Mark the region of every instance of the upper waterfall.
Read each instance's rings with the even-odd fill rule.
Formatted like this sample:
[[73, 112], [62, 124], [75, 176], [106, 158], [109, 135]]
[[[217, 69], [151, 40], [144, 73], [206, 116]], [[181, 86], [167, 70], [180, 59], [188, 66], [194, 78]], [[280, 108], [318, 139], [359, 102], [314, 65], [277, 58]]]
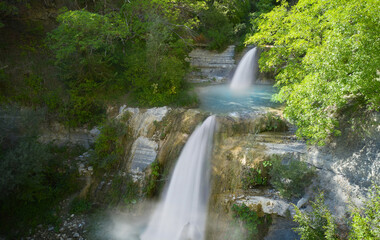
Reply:
[[213, 137], [216, 124], [216, 120], [215, 116], [209, 116], [200, 127], [197, 127], [185, 145], [177, 162], [166, 190], [150, 221], [146, 230], [141, 236], [142, 240], [180, 240], [184, 239], [199, 240], [205, 239], [204, 238], [209, 192], [209, 183], [210, 177], [208, 160], [211, 153]]
[[249, 88], [255, 79], [258, 71], [257, 54], [258, 51], [256, 47], [247, 52], [243, 57], [239, 64], [233, 77], [231, 82], [230, 87], [233, 90], [243, 90]]

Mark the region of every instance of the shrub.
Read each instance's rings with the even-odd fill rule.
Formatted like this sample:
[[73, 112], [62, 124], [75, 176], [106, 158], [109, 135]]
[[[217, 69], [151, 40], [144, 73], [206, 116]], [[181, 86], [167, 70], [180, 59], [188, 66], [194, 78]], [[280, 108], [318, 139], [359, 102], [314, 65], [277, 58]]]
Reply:
[[[340, 239], [346, 239], [346, 232], [339, 233], [334, 219], [324, 202], [324, 195], [321, 191], [314, 202], [312, 202], [312, 211], [308, 212], [302, 212], [298, 207], [294, 205], [296, 213], [293, 220], [299, 224], [299, 226], [293, 229], [300, 234], [302, 240], [325, 239], [329, 240]], [[364, 204], [363, 208], [352, 206], [351, 214], [352, 220], [349, 224], [350, 226], [349, 239], [361, 240], [363, 239], [374, 240], [380, 238], [380, 226], [379, 222], [380, 200], [380, 188], [375, 184], [370, 188], [369, 199]], [[344, 233], [343, 237], [338, 235]]]
[[278, 157], [274, 157], [272, 160], [272, 168], [270, 172], [270, 176], [271, 178], [270, 182], [280, 193], [284, 197], [289, 199], [293, 197], [299, 197], [303, 195], [305, 187], [309, 186], [312, 182], [312, 178], [315, 174], [315, 170], [313, 168], [309, 168], [307, 164], [303, 162], [295, 160], [290, 160], [290, 162], [287, 166], [282, 164], [282, 160]]
[[353, 206], [351, 212], [352, 219], [350, 235], [350, 239], [360, 240], [361, 239], [371, 240], [380, 239], [380, 215], [379, 217], [380, 209], [380, 187], [374, 184], [370, 189], [369, 200], [364, 203], [364, 210], [357, 207]]
[[96, 171], [101, 170], [110, 170], [116, 168], [120, 162], [123, 156], [123, 149], [122, 142], [124, 135], [128, 134], [128, 127], [121, 123], [115, 120], [110, 120], [112, 121], [107, 121], [104, 125], [100, 127], [100, 133], [96, 140], [94, 149], [95, 155], [93, 158], [92, 163]]
[[302, 240], [317, 240], [324, 239], [331, 240], [338, 239], [337, 234], [336, 228], [335, 221], [332, 215], [324, 203], [324, 195], [322, 191], [317, 198], [315, 202], [312, 202], [312, 207], [314, 209], [310, 212], [302, 212], [297, 206], [293, 205], [295, 208], [296, 214], [294, 217], [294, 221], [300, 225], [293, 229], [300, 234]]

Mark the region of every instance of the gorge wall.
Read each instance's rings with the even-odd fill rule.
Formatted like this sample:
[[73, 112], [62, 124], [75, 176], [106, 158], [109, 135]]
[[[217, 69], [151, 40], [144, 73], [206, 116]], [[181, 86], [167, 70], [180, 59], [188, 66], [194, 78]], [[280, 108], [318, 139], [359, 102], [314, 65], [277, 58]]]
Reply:
[[[305, 142], [297, 140], [294, 134], [294, 129], [279, 116], [272, 113], [252, 113], [250, 114], [234, 114], [218, 117], [218, 126], [215, 137], [212, 159], [212, 186], [209, 209], [210, 222], [207, 233], [208, 239], [219, 239], [226, 236], [231, 229], [228, 223], [233, 220], [232, 204], [244, 204], [261, 214], [270, 214], [274, 220], [266, 239], [275, 239], [279, 235], [284, 234], [289, 237], [284, 239], [293, 239], [298, 236], [290, 229], [295, 226], [291, 220], [294, 210], [292, 203], [297, 205], [304, 211], [310, 211], [310, 202], [320, 189], [325, 192], [325, 201], [334, 215], [341, 222], [345, 221], [350, 202], [359, 205], [366, 199], [368, 188], [372, 182], [379, 183], [380, 163], [380, 133], [378, 115], [374, 115], [372, 125], [368, 127], [368, 134], [363, 137], [351, 133], [350, 138], [345, 135], [324, 147], [308, 147]], [[193, 131], [210, 114], [191, 109], [174, 109], [166, 107], [148, 109], [128, 108], [123, 105], [114, 119], [128, 128], [129, 135], [123, 137], [124, 155], [123, 160], [116, 171], [107, 172], [100, 176], [93, 175], [92, 166], [85, 159], [89, 156], [84, 153], [78, 161], [78, 167], [82, 176], [88, 176], [87, 184], [81, 194], [89, 197], [98, 205], [108, 204], [107, 196], [111, 194], [115, 179], [128, 179], [131, 175], [134, 182], [142, 188], [148, 184], [154, 171], [154, 162], [159, 164], [162, 178], [153, 183], [160, 189], [167, 180], [182, 148]], [[244, 188], [244, 169], [260, 166], [265, 161], [270, 161], [273, 156], [280, 156], [284, 165], [292, 161], [304, 161], [317, 170], [312, 184], [307, 188], [303, 196], [288, 200], [279, 196], [279, 192], [270, 187]], [[121, 187], [117, 191], [124, 192], [126, 187]]]

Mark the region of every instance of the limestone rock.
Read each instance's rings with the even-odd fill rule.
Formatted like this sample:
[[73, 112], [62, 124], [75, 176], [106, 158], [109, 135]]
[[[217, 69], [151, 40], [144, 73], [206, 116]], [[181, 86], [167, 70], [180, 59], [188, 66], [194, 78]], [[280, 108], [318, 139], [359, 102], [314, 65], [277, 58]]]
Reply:
[[259, 213], [262, 212], [266, 214], [274, 214], [285, 217], [288, 210], [290, 210], [291, 205], [282, 200], [277, 200], [261, 196], [247, 196], [242, 199], [237, 200], [236, 203], [239, 204], [244, 204]]
[[231, 45], [224, 52], [220, 53], [213, 51], [209, 51], [204, 49], [198, 48], [194, 50], [189, 54], [190, 58], [190, 65], [198, 70], [194, 71], [189, 75], [188, 80], [191, 82], [211, 82], [220, 83], [225, 81], [229, 78], [232, 71], [235, 66], [234, 53], [235, 55], [235, 46]]
[[157, 154], [158, 144], [155, 142], [143, 136], [139, 136], [141, 137], [137, 138], [132, 147], [131, 156], [132, 156], [131, 165], [131, 170], [136, 171], [142, 171], [146, 169], [156, 158]]
[[154, 126], [154, 122], [161, 122], [162, 120], [171, 109], [167, 107], [154, 108], [148, 109], [144, 111], [140, 111], [140, 109], [136, 108], [127, 108], [124, 104], [119, 111], [119, 115], [115, 118], [120, 119], [128, 112], [131, 115], [128, 122], [129, 126], [133, 129], [133, 134], [135, 138], [140, 137], [138, 136], [152, 137], [155, 131]]

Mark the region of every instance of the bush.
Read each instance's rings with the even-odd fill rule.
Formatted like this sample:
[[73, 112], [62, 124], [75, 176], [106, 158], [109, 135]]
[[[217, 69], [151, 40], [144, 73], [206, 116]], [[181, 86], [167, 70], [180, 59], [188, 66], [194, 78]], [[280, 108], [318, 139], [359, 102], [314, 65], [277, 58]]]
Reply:
[[[302, 212], [298, 207], [294, 205], [296, 213], [293, 220], [300, 225], [294, 230], [300, 234], [302, 240], [319, 239], [335, 240], [336, 239], [345, 239], [348, 233], [344, 232], [338, 233], [337, 226], [333, 217], [324, 202], [324, 196], [323, 192], [320, 192], [315, 202], [312, 202], [312, 212]], [[349, 224], [350, 226], [349, 239], [361, 240], [363, 239], [374, 240], [380, 238], [380, 226], [379, 222], [380, 200], [380, 188], [375, 183], [370, 190], [369, 199], [365, 202], [363, 209], [352, 205], [351, 216], [352, 220]]]
[[295, 160], [290, 160], [290, 162], [287, 166], [282, 164], [282, 160], [278, 157], [274, 157], [272, 160], [272, 168], [270, 172], [270, 182], [280, 193], [284, 197], [288, 199], [295, 197], [301, 197], [304, 193], [304, 189], [311, 184], [313, 176], [315, 175], [315, 171], [313, 168], [309, 168], [307, 164], [303, 162]]
[[300, 234], [302, 240], [317, 240], [324, 239], [331, 240], [338, 239], [337, 234], [336, 228], [335, 221], [332, 215], [324, 203], [324, 195], [321, 191], [315, 202], [312, 202], [312, 206], [313, 210], [310, 212], [302, 212], [297, 206], [293, 205], [295, 208], [296, 214], [294, 217], [294, 221], [298, 223], [300, 226], [293, 229]]
[[93, 156], [92, 164], [94, 165], [95, 171], [104, 171], [108, 170], [115, 169], [118, 165], [123, 156], [123, 147], [122, 145], [123, 137], [128, 137], [129, 131], [128, 127], [121, 123], [116, 120], [108, 121], [100, 127], [100, 134], [97, 138], [95, 144], [94, 150], [95, 156]]
[[371, 240], [380, 239], [380, 215], [379, 217], [380, 209], [380, 187], [375, 184], [370, 188], [369, 200], [364, 203], [364, 210], [357, 207], [352, 207], [351, 213], [352, 219], [350, 235], [350, 239], [360, 240], [361, 239]]
[[272, 164], [270, 161], [262, 161], [258, 166], [254, 168], [247, 168], [243, 170], [243, 176], [242, 180], [244, 189], [248, 189], [253, 188], [257, 186], [264, 186], [268, 184], [269, 172], [271, 168]]

